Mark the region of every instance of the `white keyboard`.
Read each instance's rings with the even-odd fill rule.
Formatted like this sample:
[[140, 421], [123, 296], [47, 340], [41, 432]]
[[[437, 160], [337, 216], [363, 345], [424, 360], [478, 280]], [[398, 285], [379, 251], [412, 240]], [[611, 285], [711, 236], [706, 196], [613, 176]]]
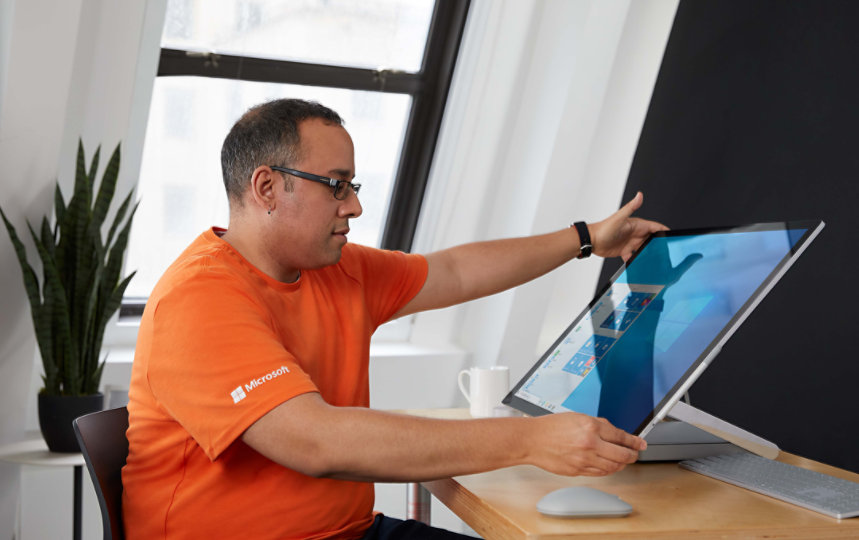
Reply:
[[740, 452], [681, 461], [679, 465], [683, 468], [833, 517], [840, 519], [853, 517], [859, 515], [859, 483], [846, 480], [761, 457], [750, 453]]

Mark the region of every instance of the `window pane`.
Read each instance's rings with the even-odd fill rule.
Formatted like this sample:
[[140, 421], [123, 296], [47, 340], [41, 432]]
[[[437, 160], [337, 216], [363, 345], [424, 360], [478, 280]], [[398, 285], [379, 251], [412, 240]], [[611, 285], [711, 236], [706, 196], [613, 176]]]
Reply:
[[213, 225], [224, 227], [228, 226], [228, 208], [220, 167], [220, 150], [224, 138], [234, 122], [251, 106], [274, 98], [293, 97], [314, 100], [332, 108], [340, 114], [354, 141], [356, 156], [356, 181], [362, 184], [360, 199], [364, 210], [363, 215], [351, 223], [350, 242], [373, 246], [379, 245], [411, 101], [407, 95], [190, 77], [164, 77], [156, 79], [150, 111], [138, 190], [140, 203], [132, 228], [126, 268], [138, 272], [125, 293], [127, 297], [146, 297], [165, 269], [197, 235]]
[[415, 72], [420, 69], [433, 8], [433, 0], [221, 0], [216, 2], [200, 0], [169, 0], [162, 42], [162, 47], [186, 50], [211, 51], [227, 54], [374, 69], [383, 68]]

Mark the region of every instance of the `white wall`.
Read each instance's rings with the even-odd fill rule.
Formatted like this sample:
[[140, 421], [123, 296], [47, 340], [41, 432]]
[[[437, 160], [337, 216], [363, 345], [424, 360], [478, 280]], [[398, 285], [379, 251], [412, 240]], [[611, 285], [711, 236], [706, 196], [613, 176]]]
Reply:
[[[416, 250], [424, 252], [472, 240], [538, 233], [565, 227], [573, 219], [597, 220], [618, 206], [678, 0], [474, 0], [416, 240]], [[54, 178], [67, 186], [79, 133], [90, 152], [101, 142], [106, 153], [123, 140], [123, 162], [118, 193], [125, 193], [136, 182], [165, 3], [100, 0], [0, 0], [0, 159], [5, 177], [0, 184], [0, 205], [13, 210], [18, 226], [50, 211]], [[460, 307], [418, 315], [413, 321], [412, 343], [430, 349], [426, 352], [392, 353], [374, 360], [374, 404], [390, 407], [459, 402], [452, 376], [464, 362], [511, 365], [515, 380], [592, 295], [600, 265], [594, 260], [574, 263], [521, 289]], [[9, 276], [0, 285], [0, 445], [23, 437], [25, 409], [34, 407], [36, 381], [30, 382], [35, 346], [17, 264], [5, 233], [0, 234], [0, 275]], [[0, 465], [0, 540], [11, 538], [19, 491], [15, 467]], [[403, 357], [414, 366], [405, 370], [392, 359]], [[438, 373], [435, 362], [444, 362], [443, 377], [426, 377]], [[68, 529], [64, 519], [57, 531]], [[412, 382], [399, 384], [409, 374]]]
[[[49, 35], [60, 43], [74, 42], [81, 1], [58, 2], [51, 0], [34, 0], [29, 2], [5, 2], [0, 12], [4, 17], [0, 50], [6, 55], [0, 64], [0, 159], [3, 177], [0, 183], [0, 204], [15, 222], [20, 233], [26, 233], [22, 218], [27, 217], [37, 223], [39, 217], [50, 211], [52, 180], [55, 176], [64, 124], [65, 99], [70, 87], [73, 46], [56, 49], [44, 36]], [[21, 273], [4, 229], [0, 243], [0, 275], [6, 277], [0, 283], [0, 412], [0, 445], [23, 438], [25, 410], [29, 397], [31, 366], [35, 348], [26, 296], [21, 285]], [[0, 465], [0, 538], [11, 538], [18, 501], [18, 476], [16, 466]]]
[[[549, 0], [541, 2], [475, 1], [455, 77], [416, 242], [418, 252], [439, 249], [467, 241], [542, 233], [565, 227], [575, 220], [597, 221], [618, 208], [677, 5], [677, 0]], [[517, 380], [592, 297], [601, 266], [597, 258], [570, 264], [526, 286], [456, 308], [416, 316], [412, 340], [428, 344], [445, 336], [472, 354], [474, 365], [509, 364], [513, 381]]]
[[8, 63], [10, 56], [9, 52], [10, 48], [14, 17], [13, 4], [13, 0], [0, 0], [0, 96], [2, 96], [6, 83], [6, 79]]
[[[67, 196], [71, 185], [78, 137], [82, 135], [89, 157], [100, 142], [108, 153], [121, 139], [127, 148], [142, 140], [151, 87], [157, 64], [161, 22], [166, 2], [115, 2], [108, 0], [5, 0], [0, 6], [0, 157], [4, 175], [0, 185], [0, 203], [21, 234], [26, 232], [25, 218], [37, 224], [43, 215], [51, 214], [54, 182], [59, 178]], [[38, 377], [31, 376], [37, 351], [31, 327], [29, 307], [21, 283], [21, 274], [5, 229], [0, 234], [0, 274], [7, 278], [0, 283], [0, 446], [25, 437], [25, 418], [33, 418]], [[0, 465], [0, 539], [13, 538], [19, 495], [17, 466]], [[125, 152], [118, 191], [123, 194], [134, 185], [140, 156]], [[70, 517], [53, 528], [33, 532], [31, 538], [55, 538], [70, 534]], [[71, 477], [71, 471], [62, 471], [63, 477]], [[52, 520], [43, 520], [46, 527]]]

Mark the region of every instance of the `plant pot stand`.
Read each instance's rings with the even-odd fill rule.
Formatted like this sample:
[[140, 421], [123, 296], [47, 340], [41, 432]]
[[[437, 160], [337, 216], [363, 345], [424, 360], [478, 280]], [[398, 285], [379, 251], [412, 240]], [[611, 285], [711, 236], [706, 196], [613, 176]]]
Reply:
[[72, 536], [74, 540], [80, 540], [82, 536], [82, 472], [85, 462], [81, 453], [58, 453], [49, 451], [45, 442], [42, 438], [34, 438], [0, 447], [0, 461], [14, 464], [47, 467], [72, 467], [74, 478], [73, 501], [73, 521]]

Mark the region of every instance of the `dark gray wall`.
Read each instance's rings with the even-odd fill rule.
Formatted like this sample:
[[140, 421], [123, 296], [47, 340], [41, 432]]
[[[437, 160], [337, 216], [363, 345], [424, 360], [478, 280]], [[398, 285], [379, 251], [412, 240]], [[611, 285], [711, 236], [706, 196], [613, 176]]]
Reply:
[[[817, 218], [827, 223], [819, 237], [742, 326], [690, 392], [693, 405], [777, 443], [782, 449], [859, 472], [859, 306], [856, 239], [859, 217], [859, 1], [767, 1], [681, 0], [626, 188], [625, 201], [640, 189], [647, 196], [642, 214], [678, 228]], [[619, 265], [609, 260], [603, 269], [601, 286]]]

